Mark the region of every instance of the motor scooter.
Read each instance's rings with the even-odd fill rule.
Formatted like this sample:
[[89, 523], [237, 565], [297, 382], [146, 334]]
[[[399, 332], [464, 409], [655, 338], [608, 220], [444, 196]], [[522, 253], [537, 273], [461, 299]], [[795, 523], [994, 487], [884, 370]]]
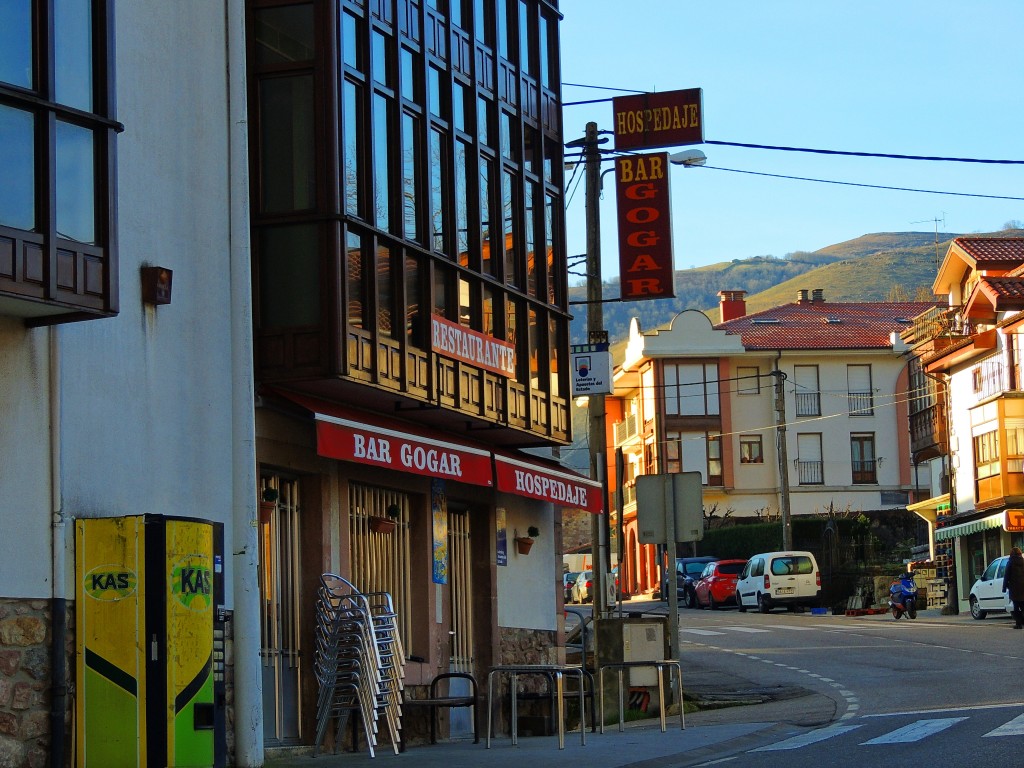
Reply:
[[909, 571], [900, 575], [890, 586], [890, 596], [889, 603], [894, 619], [898, 619], [905, 615], [910, 619], [916, 619], [917, 613], [916, 601], [917, 597], [917, 587], [913, 573]]

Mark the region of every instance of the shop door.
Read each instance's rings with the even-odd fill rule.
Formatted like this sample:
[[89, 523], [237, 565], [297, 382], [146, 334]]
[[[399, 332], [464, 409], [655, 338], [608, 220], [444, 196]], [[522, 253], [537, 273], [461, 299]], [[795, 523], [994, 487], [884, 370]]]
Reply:
[[[466, 510], [453, 510], [449, 503], [448, 525], [449, 565], [449, 596], [451, 608], [450, 638], [451, 642], [449, 667], [452, 672], [473, 673], [474, 664], [472, 628], [473, 624], [470, 532], [469, 525], [470, 516]], [[451, 738], [469, 737], [473, 735], [473, 727], [469, 708], [454, 708], [449, 710]], [[453, 678], [451, 691], [452, 695], [469, 695], [468, 684], [460, 688], [466, 681]]]
[[261, 479], [261, 493], [268, 488], [278, 491], [277, 504], [272, 506], [261, 504], [259, 534], [259, 565], [261, 620], [261, 654], [263, 681], [264, 743], [269, 746], [299, 743], [301, 717], [299, 693], [300, 677], [300, 632], [299, 569], [301, 561], [299, 526], [300, 502], [298, 481], [264, 474]]

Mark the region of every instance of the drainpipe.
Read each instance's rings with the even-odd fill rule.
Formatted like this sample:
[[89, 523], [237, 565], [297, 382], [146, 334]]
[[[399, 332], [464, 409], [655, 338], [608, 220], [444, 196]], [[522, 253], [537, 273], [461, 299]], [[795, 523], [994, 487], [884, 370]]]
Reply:
[[62, 509], [61, 466], [61, 406], [59, 326], [54, 325], [48, 329], [49, 361], [49, 416], [50, 490], [52, 518], [51, 571], [51, 640], [50, 652], [51, 684], [49, 765], [53, 768], [64, 768], [65, 714], [67, 695], [67, 659], [65, 651], [67, 639], [67, 622], [65, 528], [65, 521]]
[[231, 592], [233, 597], [234, 719], [235, 765], [241, 768], [257, 768], [264, 764], [262, 683], [260, 660], [259, 592], [257, 578], [257, 501], [252, 334], [253, 330], [248, 196], [247, 114], [245, 80], [246, 74], [244, 4], [241, 0], [227, 0], [225, 7], [227, 58], [227, 136], [229, 144], [229, 237], [232, 373], [232, 515], [229, 540], [225, 542], [226, 551], [230, 552]]

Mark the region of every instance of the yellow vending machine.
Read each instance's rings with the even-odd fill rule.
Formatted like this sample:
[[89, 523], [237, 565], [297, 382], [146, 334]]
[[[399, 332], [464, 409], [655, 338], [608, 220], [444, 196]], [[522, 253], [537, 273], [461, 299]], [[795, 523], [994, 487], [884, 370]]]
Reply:
[[224, 669], [224, 609], [223, 528], [221, 523], [187, 518], [144, 515], [76, 520], [76, 729], [77, 765], [81, 768], [206, 768], [226, 766]]

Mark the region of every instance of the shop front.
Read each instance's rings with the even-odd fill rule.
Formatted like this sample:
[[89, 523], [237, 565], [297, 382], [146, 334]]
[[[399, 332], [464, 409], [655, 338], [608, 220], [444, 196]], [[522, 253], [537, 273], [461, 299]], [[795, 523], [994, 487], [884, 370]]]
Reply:
[[991, 561], [1010, 552], [1012, 546], [1024, 546], [1024, 509], [1006, 509], [995, 513], [946, 525], [935, 530], [936, 545], [951, 544], [954, 557], [958, 605], [960, 612], [968, 612], [970, 588]]
[[[562, 507], [577, 507], [597, 514], [604, 510], [600, 485], [540, 457], [478, 443], [355, 408], [290, 393], [276, 392], [257, 412], [257, 451], [262, 489], [270, 499], [260, 523], [260, 573], [266, 743], [271, 746], [312, 743], [317, 687], [311, 668], [313, 641], [313, 599], [322, 573], [338, 573], [364, 592], [388, 592], [392, 597], [407, 658], [405, 685], [426, 686], [439, 672], [469, 672], [483, 680], [488, 668], [525, 645], [552, 650], [556, 643], [556, 583], [560, 584], [561, 566], [556, 567], [556, 530]], [[426, 730], [426, 710], [409, 709], [405, 725], [410, 739]], [[522, 554], [515, 542], [537, 529], [529, 554]], [[472, 729], [468, 721], [450, 723], [453, 735]]]

